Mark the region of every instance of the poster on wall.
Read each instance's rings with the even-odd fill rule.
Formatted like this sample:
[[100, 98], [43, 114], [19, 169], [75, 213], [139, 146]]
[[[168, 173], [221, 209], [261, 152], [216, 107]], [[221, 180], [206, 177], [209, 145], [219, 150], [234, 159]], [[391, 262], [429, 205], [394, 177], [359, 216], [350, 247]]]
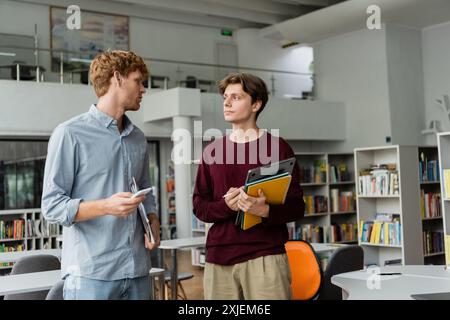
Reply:
[[93, 59], [99, 52], [110, 50], [129, 50], [129, 18], [126, 16], [107, 14], [84, 10], [80, 10], [80, 28], [69, 28], [66, 21], [71, 17], [67, 12], [67, 8], [51, 6], [50, 11], [51, 49], [52, 71], [59, 72], [61, 59], [61, 51], [63, 51], [63, 66], [65, 70], [75, 70], [89, 67], [89, 60]]

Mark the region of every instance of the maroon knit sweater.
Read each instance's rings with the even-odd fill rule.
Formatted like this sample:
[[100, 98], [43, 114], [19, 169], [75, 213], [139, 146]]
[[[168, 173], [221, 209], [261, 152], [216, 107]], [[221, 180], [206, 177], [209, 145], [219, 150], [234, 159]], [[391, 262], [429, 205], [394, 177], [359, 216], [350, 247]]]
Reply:
[[[264, 218], [262, 223], [244, 231], [235, 226], [236, 212], [228, 208], [223, 197], [231, 187], [240, 187], [244, 185], [248, 170], [267, 163], [267, 158], [271, 157], [271, 162], [280, 161], [294, 156], [292, 149], [283, 139], [265, 133], [259, 139], [245, 143], [233, 143], [228, 136], [215, 140], [205, 148], [198, 170], [193, 198], [193, 204], [194, 214], [201, 220], [208, 223], [215, 223], [209, 230], [206, 243], [207, 253], [206, 262], [222, 265], [232, 265], [262, 256], [285, 253], [284, 245], [288, 238], [286, 223], [300, 219], [304, 213], [303, 193], [299, 183], [299, 169], [296, 163], [293, 171], [291, 183], [284, 205], [270, 205], [269, 218]], [[278, 159], [272, 157], [272, 148], [276, 152], [275, 142], [279, 145]], [[215, 162], [210, 160], [214, 156]]]

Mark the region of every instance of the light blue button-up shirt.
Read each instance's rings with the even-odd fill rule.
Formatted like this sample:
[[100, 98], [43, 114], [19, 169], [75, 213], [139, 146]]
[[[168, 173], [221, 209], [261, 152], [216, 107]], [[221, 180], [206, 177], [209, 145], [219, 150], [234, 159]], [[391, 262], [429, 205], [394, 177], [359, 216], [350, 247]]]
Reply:
[[[85, 221], [73, 222], [81, 201], [106, 199], [117, 192], [128, 192], [134, 176], [140, 189], [150, 187], [149, 174], [149, 157], [146, 139], [142, 131], [133, 125], [128, 117], [124, 116], [124, 130], [119, 132], [116, 120], [102, 112], [93, 104], [89, 111], [59, 125], [53, 132], [49, 142], [45, 170], [42, 200], [42, 213], [47, 221], [63, 225], [62, 274], [63, 278], [69, 273], [100, 280], [114, 280], [148, 275], [150, 267], [150, 255], [144, 244], [144, 230], [137, 211], [124, 218], [108, 215]], [[156, 212], [154, 197], [149, 193], [143, 203], [147, 212]]]

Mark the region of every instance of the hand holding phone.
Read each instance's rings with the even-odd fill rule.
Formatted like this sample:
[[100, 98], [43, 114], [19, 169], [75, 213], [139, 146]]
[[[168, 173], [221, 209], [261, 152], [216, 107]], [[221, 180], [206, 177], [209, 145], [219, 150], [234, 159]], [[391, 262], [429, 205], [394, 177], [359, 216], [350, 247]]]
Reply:
[[135, 198], [140, 196], [148, 194], [150, 191], [151, 193], [152, 187], [144, 189], [137, 191], [139, 192], [134, 193], [132, 197], [130, 198]]

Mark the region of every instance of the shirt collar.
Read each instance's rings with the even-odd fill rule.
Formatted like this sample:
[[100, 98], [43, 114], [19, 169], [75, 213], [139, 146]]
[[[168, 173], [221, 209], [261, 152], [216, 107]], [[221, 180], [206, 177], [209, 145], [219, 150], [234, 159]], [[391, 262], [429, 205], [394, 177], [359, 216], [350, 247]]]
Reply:
[[[107, 128], [113, 125], [117, 126], [117, 120], [106, 114], [98, 109], [94, 103], [90, 108], [89, 113]], [[134, 126], [133, 125], [130, 119], [125, 115], [123, 117], [123, 121], [124, 129], [122, 133], [123, 135], [127, 135], [132, 131]]]

